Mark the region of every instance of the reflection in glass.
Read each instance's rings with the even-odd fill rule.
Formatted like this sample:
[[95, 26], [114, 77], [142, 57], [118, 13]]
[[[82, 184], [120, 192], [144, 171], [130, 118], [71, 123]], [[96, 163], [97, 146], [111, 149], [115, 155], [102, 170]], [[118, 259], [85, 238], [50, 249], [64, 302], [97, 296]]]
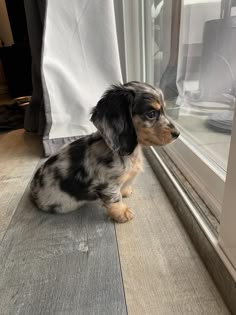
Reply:
[[167, 113], [178, 122], [183, 134], [209, 158], [209, 163], [212, 159], [226, 172], [231, 132], [235, 104], [236, 94], [236, 0], [172, 0], [156, 0], [149, 2], [146, 12], [146, 18], [151, 24], [152, 34], [148, 34], [150, 43], [147, 57], [153, 61], [147, 69], [147, 80], [163, 89], [167, 103]]

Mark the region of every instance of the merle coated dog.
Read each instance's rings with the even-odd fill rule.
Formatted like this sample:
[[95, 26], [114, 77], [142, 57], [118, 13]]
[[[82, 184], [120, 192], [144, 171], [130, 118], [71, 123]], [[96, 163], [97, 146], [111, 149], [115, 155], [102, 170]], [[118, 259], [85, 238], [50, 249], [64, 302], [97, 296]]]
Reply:
[[92, 112], [91, 120], [98, 130], [96, 133], [82, 137], [65, 147], [57, 154], [49, 158], [36, 172], [31, 183], [31, 196], [38, 208], [46, 212], [65, 213], [75, 210], [86, 201], [102, 201], [108, 215], [117, 222], [125, 222], [133, 218], [133, 213], [121, 199], [130, 195], [132, 191], [131, 185], [134, 178], [141, 168], [141, 147], [155, 145], [160, 146], [170, 143], [179, 136], [179, 131], [166, 116], [164, 111], [165, 103], [162, 91], [142, 82], [130, 82], [123, 85], [115, 85], [109, 88], [101, 98]]

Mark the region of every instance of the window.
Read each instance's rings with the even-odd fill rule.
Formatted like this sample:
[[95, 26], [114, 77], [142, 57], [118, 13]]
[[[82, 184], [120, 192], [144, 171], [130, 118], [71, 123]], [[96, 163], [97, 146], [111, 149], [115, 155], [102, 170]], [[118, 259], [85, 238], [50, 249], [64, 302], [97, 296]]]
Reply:
[[[236, 173], [234, 164], [236, 160], [236, 123], [233, 122], [236, 102], [236, 1], [232, 0], [140, 0], [127, 7], [123, 0], [124, 10], [128, 9], [135, 15], [135, 19], [131, 20], [125, 25], [126, 53], [128, 68], [127, 80], [140, 79], [159, 87], [163, 90], [167, 105], [167, 113], [179, 127], [181, 131], [180, 139], [165, 149], [204, 200], [220, 223], [221, 227], [217, 244], [221, 244], [232, 264], [236, 266], [236, 233], [232, 222], [236, 222], [236, 207], [234, 210], [234, 193], [236, 193]], [[135, 47], [132, 53], [127, 47]], [[132, 57], [137, 50], [136, 59]], [[141, 62], [138, 66], [137, 59]]]
[[146, 34], [146, 60], [146, 79], [151, 83], [163, 89], [167, 103], [167, 112], [178, 125], [181, 130], [182, 140], [169, 149], [178, 159], [186, 175], [202, 192], [203, 198], [218, 218], [222, 207], [225, 180], [229, 151], [236, 93], [235, 87], [236, 79], [236, 60], [234, 52], [236, 47], [236, 29], [233, 25], [236, 21], [235, 17], [228, 16], [230, 11], [220, 0], [210, 1], [204, 0], [164, 1], [157, 0], [145, 2], [145, 25], [149, 24]]

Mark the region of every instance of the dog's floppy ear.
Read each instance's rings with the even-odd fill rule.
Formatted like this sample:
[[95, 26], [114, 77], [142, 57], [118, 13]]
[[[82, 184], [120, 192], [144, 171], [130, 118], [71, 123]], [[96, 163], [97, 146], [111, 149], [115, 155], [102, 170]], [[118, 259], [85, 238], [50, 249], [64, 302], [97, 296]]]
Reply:
[[115, 152], [117, 152], [121, 155], [128, 155], [132, 153], [135, 148], [137, 144], [137, 138], [135, 130], [133, 125], [131, 113], [134, 100], [134, 92], [121, 85], [119, 86], [113, 86], [108, 90], [105, 93], [95, 107], [92, 112], [91, 120], [103, 137], [109, 147]]

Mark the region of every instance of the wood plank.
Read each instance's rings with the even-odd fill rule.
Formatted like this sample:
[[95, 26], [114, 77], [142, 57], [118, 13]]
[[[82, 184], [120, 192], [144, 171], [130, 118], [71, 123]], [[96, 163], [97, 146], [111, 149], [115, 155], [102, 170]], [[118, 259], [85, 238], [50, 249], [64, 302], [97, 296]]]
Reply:
[[129, 315], [184, 314], [217, 314], [221, 315], [229, 313], [214, 284], [174, 211], [173, 207], [170, 203], [151, 168], [146, 164], [144, 168], [144, 172], [140, 174], [134, 186], [134, 191], [130, 199], [127, 199], [127, 203], [134, 211], [136, 218], [128, 223], [123, 225], [116, 225], [116, 230], [126, 298], [128, 313]]
[[23, 129], [18, 130], [5, 133], [0, 133], [0, 243], [4, 235], [10, 222], [16, 208], [27, 186], [36, 166], [38, 163], [42, 155], [42, 149], [40, 137], [36, 135], [25, 133]]
[[108, 220], [102, 209], [95, 205], [85, 206], [77, 212], [65, 215], [51, 215], [37, 211], [28, 199], [28, 189], [27, 189], [13, 217], [0, 247], [0, 314], [22, 314], [26, 315], [43, 314], [102, 314], [117, 315], [126, 314], [126, 308], [114, 226], [112, 222]]

